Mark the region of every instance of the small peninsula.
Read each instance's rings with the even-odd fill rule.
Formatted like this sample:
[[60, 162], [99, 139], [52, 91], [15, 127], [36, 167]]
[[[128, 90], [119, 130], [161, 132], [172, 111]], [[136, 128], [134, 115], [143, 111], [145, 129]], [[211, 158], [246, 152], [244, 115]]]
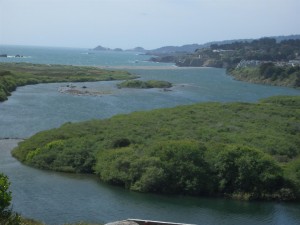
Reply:
[[86, 66], [57, 65], [43, 64], [17, 63], [0, 63], [0, 102], [7, 100], [7, 97], [11, 95], [11, 92], [15, 91], [17, 87], [32, 84], [44, 83], [73, 82], [91, 82], [100, 81], [123, 80], [134, 79], [138, 77], [129, 73], [129, 72], [118, 70], [115, 71], [102, 69], [96, 67]]
[[109, 119], [88, 121], [77, 123], [67, 123], [58, 128], [40, 132], [20, 143], [18, 147], [13, 150], [13, 156], [27, 165], [43, 169], [67, 172], [96, 174], [102, 181], [135, 191], [168, 194], [179, 194], [199, 196], [220, 196], [247, 200], [251, 199], [300, 200], [300, 151], [299, 147], [300, 133], [300, 116], [299, 112], [300, 102], [300, 96], [283, 96], [266, 98], [258, 103], [203, 103], [166, 109], [160, 109], [143, 112], [136, 112], [126, 115], [118, 115]]

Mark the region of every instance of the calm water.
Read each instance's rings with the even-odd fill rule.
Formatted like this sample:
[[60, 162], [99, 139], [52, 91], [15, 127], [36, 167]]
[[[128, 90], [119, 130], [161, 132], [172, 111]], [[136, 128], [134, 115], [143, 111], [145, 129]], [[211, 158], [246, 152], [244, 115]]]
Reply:
[[[124, 52], [102, 51], [93, 51], [86, 49], [59, 48], [32, 47], [24, 46], [6, 46], [0, 45], [0, 54], [6, 54], [10, 57], [6, 58], [0, 58], [0, 62], [28, 62], [32, 63], [53, 64], [69, 64], [74, 65], [113, 66], [119, 65], [134, 66], [138, 65], [141, 66], [161, 66], [157, 63], [151, 62], [146, 61], [151, 57], [139, 54], [138, 52]], [[22, 58], [15, 58], [16, 54], [17, 55], [25, 56]]]
[[[10, 156], [10, 150], [17, 145], [18, 140], [0, 140], [0, 171], [5, 173], [10, 177], [14, 209], [25, 216], [38, 219], [50, 224], [59, 224], [79, 221], [106, 222], [130, 218], [138, 218], [211, 225], [220, 224], [300, 224], [300, 204], [289, 204], [260, 202], [250, 203], [218, 199], [197, 198], [153, 195], [136, 193], [101, 183], [94, 176], [87, 176], [57, 173], [38, 170], [24, 166]], [[240, 101], [254, 102], [261, 98], [276, 95], [300, 95], [300, 91], [294, 89], [257, 85], [234, 81], [220, 69], [157, 69], [161, 64], [155, 64], [156, 69], [131, 69], [131, 72], [140, 75], [142, 79], [158, 79], [170, 81], [175, 85], [170, 92], [164, 92], [156, 89], [148, 90], [116, 89], [116, 82], [103, 82], [76, 84], [80, 86], [86, 86], [95, 90], [107, 91], [112, 94], [100, 96], [75, 96], [59, 93], [58, 88], [65, 84], [46, 84], [32, 85], [18, 88], [6, 102], [0, 104], [0, 138], [26, 138], [39, 131], [59, 126], [64, 123], [70, 121], [74, 122], [96, 118], [107, 118], [120, 113], [129, 113], [133, 111], [143, 110], [210, 101], [219, 101], [223, 102]], [[0, 61], [19, 61], [39, 63], [72, 64], [108, 66], [120, 65], [131, 66], [139, 65], [148, 66], [154, 64], [145, 61], [148, 57], [132, 53], [99, 52], [94, 54], [83, 54], [89, 51], [82, 49], [61, 49], [0, 46], [0, 54], [6, 53], [12, 55], [20, 54], [31, 57], [25, 58], [0, 58]]]

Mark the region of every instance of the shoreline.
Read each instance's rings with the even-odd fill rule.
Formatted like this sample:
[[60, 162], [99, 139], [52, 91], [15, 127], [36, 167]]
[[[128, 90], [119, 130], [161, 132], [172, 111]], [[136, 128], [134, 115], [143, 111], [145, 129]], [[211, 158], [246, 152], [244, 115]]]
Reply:
[[141, 69], [146, 70], [183, 70], [198, 69], [202, 69], [213, 68], [211, 67], [179, 67], [174, 65], [170, 66], [169, 65], [167, 66], [132, 66], [123, 65], [119, 66], [94, 66], [94, 67], [102, 69], [110, 69], [131, 70], [137, 70]]
[[27, 138], [23, 138], [11, 137], [0, 137], [0, 141], [11, 141], [9, 140], [16, 141], [23, 141]]

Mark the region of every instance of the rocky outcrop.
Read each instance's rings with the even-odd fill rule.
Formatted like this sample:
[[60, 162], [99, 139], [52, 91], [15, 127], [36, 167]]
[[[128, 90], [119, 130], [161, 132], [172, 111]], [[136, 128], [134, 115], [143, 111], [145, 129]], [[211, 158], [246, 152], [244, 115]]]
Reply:
[[220, 60], [210, 59], [204, 59], [196, 57], [182, 57], [175, 62], [176, 66], [183, 67], [210, 67], [221, 68], [225, 68], [226, 66], [226, 64]]
[[201, 58], [191, 57], [186, 57], [182, 58], [177, 61], [176, 62], [176, 66], [183, 67], [202, 67], [204, 64], [204, 60], [200, 59]]
[[176, 61], [177, 57], [170, 55], [166, 56], [164, 56], [152, 57], [148, 60], [154, 62], [171, 63], [174, 63]]
[[100, 45], [96, 47], [92, 50], [101, 51], [106, 51], [111, 49], [104, 47]]

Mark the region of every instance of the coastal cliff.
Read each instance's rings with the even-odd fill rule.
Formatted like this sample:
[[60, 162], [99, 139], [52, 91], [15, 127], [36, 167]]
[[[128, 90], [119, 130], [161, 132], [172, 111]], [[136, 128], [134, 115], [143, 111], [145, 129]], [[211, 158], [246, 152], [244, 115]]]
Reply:
[[208, 67], [223, 68], [227, 69], [228, 74], [234, 77], [235, 79], [248, 82], [293, 87], [300, 87], [300, 39], [295, 39], [283, 40], [278, 42], [273, 38], [262, 38], [257, 40], [247, 41], [240, 41], [224, 44], [211, 44], [210, 47], [198, 49], [193, 53], [185, 54], [179, 54], [167, 55], [151, 58], [151, 61], [160, 62], [171, 62], [180, 67]]

